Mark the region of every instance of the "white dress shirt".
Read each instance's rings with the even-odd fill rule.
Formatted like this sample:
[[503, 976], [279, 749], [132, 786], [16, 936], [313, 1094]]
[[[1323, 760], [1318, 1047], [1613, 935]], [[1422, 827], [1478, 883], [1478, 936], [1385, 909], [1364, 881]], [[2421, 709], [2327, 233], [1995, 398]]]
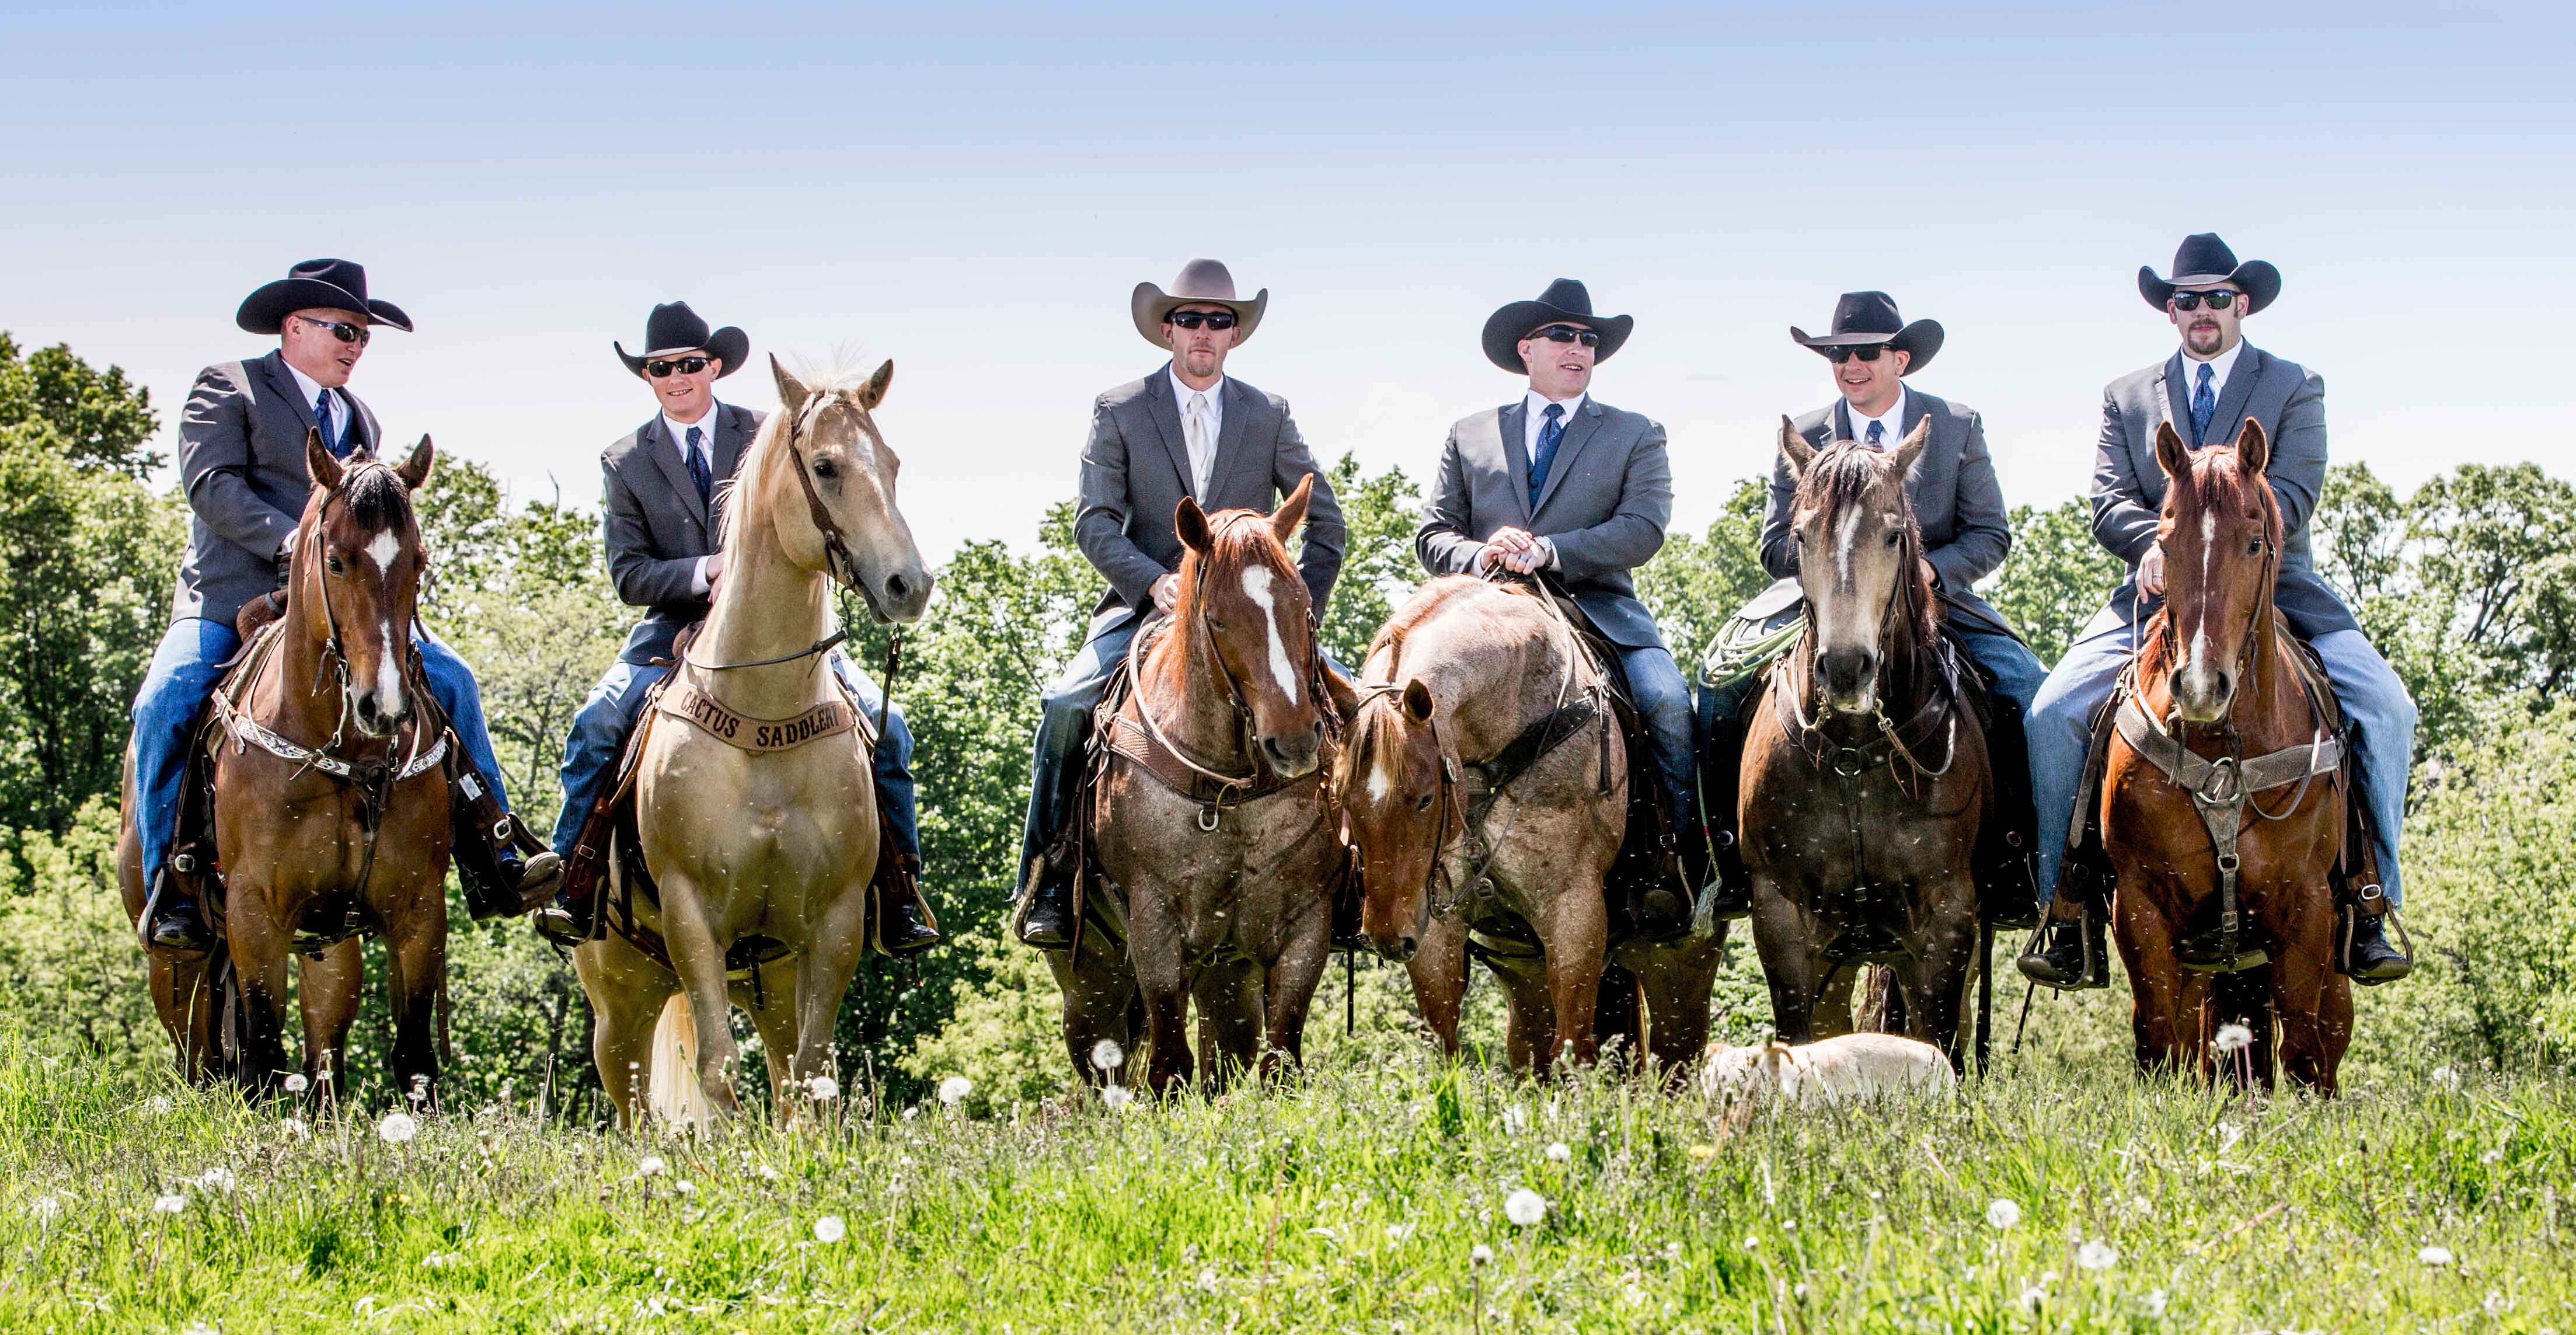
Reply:
[[[1215, 384], [1205, 391], [1192, 388], [1180, 379], [1175, 368], [1167, 371], [1170, 377], [1193, 473], [1192, 495], [1204, 504], [1213, 474], [1213, 467], [1222, 421], [1222, 400], [1226, 380], [1221, 374]], [[1201, 436], [1192, 444], [1189, 429], [1194, 399], [1204, 399], [1204, 404], [1195, 410], [1204, 413]]]
[[[2212, 390], [2214, 395], [2222, 396], [2231, 373], [2246, 345], [2240, 338], [2224, 352], [2204, 362], [2212, 368]], [[2185, 346], [2182, 350], [2185, 380], [2183, 394], [2186, 404], [2196, 389], [2199, 375], [2198, 366], [2204, 363]]]
[[1850, 417], [1852, 429], [1850, 439], [1867, 443], [1870, 422], [1881, 423], [1882, 437], [1881, 450], [1893, 450], [1902, 439], [1906, 396], [1904, 387], [1900, 382], [1898, 395], [1885, 413], [1875, 417], [1864, 416], [1858, 408], [1846, 402], [1846, 415]]
[[[329, 403], [330, 420], [316, 422], [324, 431], [327, 440], [337, 440], [354, 429], [355, 413], [344, 389], [331, 392]], [[310, 410], [325, 392], [318, 382], [281, 357], [303, 396], [304, 405]], [[296, 536], [293, 531], [280, 542], [278, 553], [284, 555], [290, 552]]]
[[[1550, 400], [1532, 388], [1525, 396], [1525, 454], [1534, 470], [1537, 462], [1537, 445], [1539, 437], [1546, 424], [1544, 416], [1548, 406], [1553, 403], [1562, 407], [1561, 426], [1567, 432], [1585, 404], [1588, 395], [1581, 393], [1566, 401]], [[1560, 564], [1553, 539], [1545, 535], [1533, 535], [1547, 557], [1541, 568], [1551, 568]], [[1551, 477], [1555, 463], [1559, 460], [1551, 460]], [[1562, 437], [1560, 437], [1560, 459], [1562, 448]]]
[[[700, 428], [701, 436], [698, 452], [705, 462], [711, 479], [715, 477], [712, 455], [715, 434], [719, 421], [720, 403], [710, 399], [708, 411], [696, 422], [680, 423], [664, 412], [661, 422], [679, 454], [685, 472], [690, 451], [686, 432], [692, 426]], [[713, 556], [699, 557], [692, 579], [693, 595], [704, 596], [711, 586], [709, 566]]]

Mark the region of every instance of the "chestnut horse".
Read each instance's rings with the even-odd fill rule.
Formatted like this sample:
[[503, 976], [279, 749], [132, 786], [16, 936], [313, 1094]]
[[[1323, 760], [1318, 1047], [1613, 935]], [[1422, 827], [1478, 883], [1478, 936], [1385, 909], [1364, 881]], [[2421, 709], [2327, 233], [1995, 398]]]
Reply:
[[[220, 888], [206, 875], [200, 900], [217, 919], [218, 945], [202, 958], [149, 957], [153, 1002], [192, 1081], [231, 1071], [256, 1095], [274, 1092], [287, 1070], [300, 1069], [319, 1095], [346, 1091], [346, 1039], [362, 999], [362, 935], [384, 933], [394, 1038], [390, 1061], [398, 1089], [424, 1107], [434, 1101], [438, 1064], [433, 1008], [444, 990], [451, 796], [444, 762], [455, 745], [421, 678], [411, 636], [415, 602], [426, 559], [410, 494], [429, 478], [435, 450], [426, 436], [399, 466], [364, 455], [342, 462], [309, 431], [305, 459], [313, 485], [297, 528], [282, 618], [254, 637], [215, 695], [211, 761]], [[139, 917], [146, 903], [129, 747], [118, 871], [128, 914]], [[301, 959], [295, 992], [306, 1038], [299, 1064], [283, 1048], [290, 959]]]
[[[643, 741], [636, 782], [635, 826], [660, 902], [638, 893], [630, 900], [637, 932], [659, 934], [669, 968], [619, 930], [577, 947], [573, 960], [594, 1011], [593, 1061], [624, 1126], [633, 1127], [648, 1108], [670, 1121], [709, 1122], [738, 1113], [730, 1006], [748, 1010], [768, 1056], [772, 1090], [837, 1072], [830, 1046], [840, 1006], [869, 942], [868, 893], [880, 848], [868, 729], [845, 699], [826, 655], [840, 640], [832, 597], [837, 586], [852, 588], [881, 621], [915, 621], [924, 613], [933, 585], [895, 500], [897, 461], [871, 416], [892, 381], [889, 361], [863, 381], [808, 383], [771, 360], [782, 408], [766, 419], [720, 502], [723, 568], [709, 616], [673, 674]], [[744, 961], [735, 948], [757, 935], [776, 957]], [[621, 859], [611, 856], [612, 895], [625, 893]], [[780, 1097], [775, 1102], [791, 1119], [799, 1102]]]
[[1891, 454], [1843, 440], [1816, 450], [1783, 418], [1779, 445], [1798, 483], [1791, 520], [1806, 611], [1805, 633], [1768, 674], [1742, 750], [1739, 827], [1753, 887], [1752, 933], [1769, 983], [1779, 1041], [1798, 1045], [1851, 1031], [1850, 988], [1863, 963], [1887, 965], [1907, 1036], [1932, 1043], [1962, 1064], [1961, 1026], [1969, 986], [1985, 966], [1979, 896], [1970, 862], [1993, 799], [1983, 731], [1939, 636], [1940, 612], [1904, 483], [1926, 446], [1929, 423], [1919, 424]]
[[1046, 952], [1061, 993], [1064, 1039], [1078, 1074], [1092, 1085], [1117, 1077], [1091, 1056], [1102, 1039], [1150, 1055], [1129, 1067], [1157, 1093], [1170, 1093], [1197, 1073], [1184, 1028], [1194, 1000], [1207, 1084], [1216, 1088], [1246, 1069], [1269, 1075], [1301, 1057], [1303, 1024], [1331, 947], [1327, 880], [1340, 859], [1332, 794], [1324, 782], [1334, 720], [1314, 633], [1309, 595], [1283, 543], [1304, 523], [1313, 482], [1309, 475], [1271, 515], [1236, 509], [1207, 515], [1187, 496], [1176, 507], [1175, 528], [1184, 547], [1175, 606], [1160, 633], [1150, 625], [1132, 640], [1127, 663], [1133, 687], [1101, 729], [1102, 769], [1090, 801], [1101, 881], [1085, 888], [1083, 927], [1072, 950]]
[[1607, 1037], [1619, 1036], [1679, 1080], [1705, 1044], [1722, 934], [1659, 942], [1632, 932], [1616, 938], [1603, 883], [1625, 836], [1628, 809], [1626, 740], [1612, 721], [1604, 681], [1544, 592], [1453, 575], [1425, 584], [1375, 638], [1363, 673], [1360, 704], [1336, 781], [1364, 887], [1362, 929], [1378, 954], [1407, 964], [1420, 1010], [1444, 1053], [1455, 1057], [1473, 934], [1507, 997], [1507, 1053], [1516, 1070], [1544, 1076], [1562, 1059], [1589, 1065]]
[[2273, 1080], [2276, 1025], [2279, 1061], [2299, 1083], [2332, 1095], [2354, 1017], [2350, 984], [2333, 966], [2334, 905], [2328, 879], [2346, 832], [2340, 745], [2305, 686], [2299, 652], [2273, 605], [2285, 521], [2264, 472], [2270, 447], [2262, 427], [2249, 417], [2233, 446], [2188, 450], [2168, 421], [2157, 431], [2156, 459], [2171, 480], [2158, 528], [2166, 574], [2165, 604], [2143, 629], [2108, 755], [2101, 796], [2104, 848], [2117, 871], [2111, 920], [2133, 986], [2136, 1057], [2142, 1068], [2182, 1068], [2213, 1076], [2210, 1041], [2221, 1023], [2245, 1022], [2253, 1035], [2252, 1068], [2267, 1087]]

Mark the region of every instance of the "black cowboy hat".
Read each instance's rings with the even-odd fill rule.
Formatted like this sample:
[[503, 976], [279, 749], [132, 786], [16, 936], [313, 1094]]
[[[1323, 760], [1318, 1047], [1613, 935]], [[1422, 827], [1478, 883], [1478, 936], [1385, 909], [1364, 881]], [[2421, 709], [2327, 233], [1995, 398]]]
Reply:
[[1587, 288], [1579, 281], [1561, 278], [1553, 281], [1536, 300], [1512, 302], [1498, 309], [1484, 324], [1481, 340], [1486, 356], [1500, 368], [1517, 375], [1527, 373], [1527, 367], [1517, 350], [1517, 344], [1538, 329], [1554, 323], [1575, 323], [1593, 329], [1599, 336], [1595, 362], [1606, 361], [1625, 343], [1633, 328], [1631, 315], [1595, 316]]
[[2150, 305], [2162, 312], [2177, 289], [2228, 284], [2246, 293], [2246, 313], [2251, 314], [2268, 306], [2278, 296], [2282, 281], [2278, 270], [2269, 262], [2257, 260], [2239, 263], [2231, 249], [2213, 232], [2186, 236], [2175, 254], [2172, 280], [2159, 279], [2151, 267], [2142, 265], [2138, 273], [2139, 290]]
[[386, 325], [409, 332], [413, 329], [409, 317], [393, 303], [367, 298], [364, 268], [355, 262], [336, 259], [314, 259], [293, 265], [287, 278], [267, 283], [250, 294], [236, 311], [237, 326], [254, 334], [272, 335], [280, 332], [286, 317], [297, 310], [334, 309], [360, 314], [368, 325]]
[[717, 378], [729, 376], [744, 366], [748, 351], [748, 336], [738, 327], [728, 326], [711, 331], [708, 323], [683, 301], [656, 305], [648, 319], [643, 341], [646, 351], [639, 355], [628, 355], [614, 339], [611, 346], [630, 372], [642, 377], [647, 361], [700, 350], [722, 362]]
[[1794, 325], [1789, 329], [1794, 342], [1828, 356], [1833, 348], [1880, 345], [1909, 354], [1906, 376], [1927, 366], [1942, 346], [1946, 335], [1941, 325], [1931, 319], [1904, 322], [1892, 297], [1880, 291], [1844, 293], [1838, 300], [1828, 335], [1810, 337]]

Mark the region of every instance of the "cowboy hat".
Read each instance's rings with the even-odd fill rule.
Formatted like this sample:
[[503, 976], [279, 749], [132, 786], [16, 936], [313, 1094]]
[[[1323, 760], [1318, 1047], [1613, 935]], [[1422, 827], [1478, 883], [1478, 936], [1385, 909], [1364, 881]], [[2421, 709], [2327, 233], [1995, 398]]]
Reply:
[[1559, 322], [1580, 324], [1595, 331], [1600, 338], [1594, 361], [1606, 361], [1624, 344], [1633, 329], [1633, 316], [1595, 316], [1587, 288], [1579, 281], [1561, 278], [1553, 281], [1536, 300], [1512, 302], [1498, 309], [1486, 320], [1481, 337], [1484, 352], [1495, 365], [1516, 375], [1527, 374], [1527, 367], [1517, 350], [1517, 344], [1538, 329]]
[[368, 325], [386, 325], [409, 332], [413, 329], [409, 317], [393, 303], [367, 298], [364, 268], [355, 262], [336, 259], [314, 259], [294, 265], [286, 278], [265, 284], [246, 297], [236, 313], [237, 326], [250, 333], [268, 335], [280, 333], [286, 316], [303, 309], [335, 309], [360, 314]]
[[2138, 275], [2139, 290], [2149, 304], [2162, 312], [2177, 289], [2230, 285], [2246, 293], [2246, 314], [2262, 310], [2278, 296], [2282, 281], [2278, 269], [2268, 262], [2258, 260], [2239, 263], [2232, 251], [2214, 232], [2188, 235], [2179, 246], [2172, 266], [2175, 275], [2170, 281], [2158, 277], [2150, 266], [2141, 266]]
[[1830, 357], [1830, 349], [1878, 344], [1909, 354], [1908, 375], [1928, 364], [1941, 348], [1946, 334], [1938, 322], [1927, 319], [1904, 323], [1893, 298], [1881, 291], [1844, 293], [1837, 302], [1828, 334], [1810, 337], [1794, 325], [1790, 330], [1793, 341]]
[[1186, 304], [1225, 305], [1236, 316], [1235, 345], [1240, 347], [1257, 326], [1266, 307], [1267, 291], [1263, 289], [1247, 300], [1237, 298], [1229, 270], [1220, 262], [1205, 258], [1189, 261], [1178, 274], [1169, 292], [1149, 282], [1139, 282], [1131, 296], [1131, 313], [1138, 332], [1155, 346], [1168, 349], [1171, 345], [1159, 328], [1174, 309]]
[[683, 301], [657, 305], [649, 316], [643, 341], [647, 351], [637, 356], [625, 353], [621, 344], [611, 340], [616, 354], [632, 373], [642, 376], [647, 361], [701, 351], [721, 361], [720, 379], [741, 369], [748, 355], [748, 337], [740, 328], [729, 326], [711, 331], [708, 323]]

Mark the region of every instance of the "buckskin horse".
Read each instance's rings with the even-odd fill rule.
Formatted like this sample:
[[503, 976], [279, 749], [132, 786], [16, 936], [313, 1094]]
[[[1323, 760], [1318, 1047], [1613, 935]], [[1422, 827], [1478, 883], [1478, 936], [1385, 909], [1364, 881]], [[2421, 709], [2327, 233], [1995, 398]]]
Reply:
[[1626, 835], [1632, 774], [1601, 669], [1580, 647], [1566, 615], [1535, 588], [1454, 575], [1427, 583], [1378, 633], [1367, 658], [1351, 735], [1336, 779], [1363, 889], [1361, 929], [1380, 956], [1406, 963], [1422, 1014], [1443, 1052], [1454, 1057], [1471, 952], [1492, 970], [1507, 994], [1507, 1051], [1515, 1069], [1544, 1076], [1562, 1059], [1589, 1065], [1608, 1036], [1620, 1037], [1679, 1080], [1705, 1045], [1722, 934], [1654, 941], [1613, 909], [1605, 883]]
[[[1312, 627], [1310, 598], [1283, 543], [1303, 524], [1314, 479], [1309, 475], [1270, 516], [1246, 509], [1207, 514], [1185, 496], [1174, 513], [1183, 552], [1172, 613], [1131, 641], [1124, 689], [1113, 680], [1093, 755], [1096, 777], [1080, 819], [1089, 823], [1099, 875], [1080, 885], [1081, 926], [1072, 950], [1046, 952], [1062, 996], [1063, 1034], [1077, 1072], [1092, 1085], [1120, 1077], [1091, 1057], [1102, 1039], [1144, 1053], [1142, 1076], [1156, 1094], [1190, 1082], [1202, 1060], [1210, 1087], [1250, 1069], [1268, 1076], [1301, 1057], [1304, 1020], [1330, 951], [1329, 879], [1341, 856], [1326, 768], [1337, 723]], [[1184, 1031], [1194, 1001], [1201, 1049], [1195, 1060]]]
[[[435, 450], [426, 436], [399, 466], [363, 455], [343, 463], [308, 432], [306, 462], [313, 486], [298, 524], [281, 616], [267, 599], [244, 609], [245, 647], [215, 693], [208, 733], [217, 868], [200, 868], [201, 901], [217, 919], [218, 945], [202, 958], [150, 957], [152, 997], [186, 1075], [196, 1082], [231, 1073], [258, 1095], [275, 1091], [288, 1067], [283, 1038], [291, 959], [301, 959], [296, 996], [306, 1037], [300, 1068], [319, 1096], [346, 1091], [346, 1042], [365, 984], [361, 936], [384, 933], [394, 1032], [391, 1063], [398, 1088], [423, 1106], [434, 1102], [439, 1060], [432, 1019], [444, 986], [450, 822], [448, 762], [456, 748], [420, 674], [410, 634], [425, 555], [410, 495], [430, 476]], [[129, 748], [118, 872], [128, 915], [139, 917], [146, 905]]]
[[2334, 903], [2327, 874], [2342, 852], [2346, 828], [2342, 741], [2328, 714], [2331, 689], [2308, 666], [2273, 606], [2284, 519], [2264, 472], [2270, 447], [2261, 425], [2249, 418], [2232, 446], [2189, 450], [2168, 421], [2157, 431], [2156, 457], [2171, 481], [2158, 530], [2166, 568], [2165, 606], [2144, 628], [2109, 738], [2101, 797], [2104, 849], [2115, 868], [2112, 923], [2132, 985], [2136, 1056], [2141, 1068], [2187, 1068], [2212, 1077], [2210, 1042], [2219, 1023], [2241, 1020], [2253, 1032], [2252, 1068], [2265, 1086], [2272, 1084], [2276, 1023], [2280, 1063], [2302, 1084], [2332, 1095], [2354, 1018], [2350, 984], [2333, 966]]
[[597, 1018], [592, 1049], [598, 1074], [627, 1127], [650, 1111], [672, 1121], [712, 1121], [737, 1114], [729, 1003], [746, 1008], [767, 1052], [776, 1104], [791, 1121], [800, 1104], [783, 1096], [789, 1084], [835, 1073], [831, 1045], [837, 1012], [870, 940], [869, 889], [880, 851], [869, 725], [840, 687], [826, 655], [841, 639], [832, 605], [836, 585], [849, 586], [881, 621], [917, 621], [933, 586], [895, 499], [898, 462], [871, 417], [891, 384], [891, 361], [862, 381], [800, 379], [771, 360], [783, 408], [768, 418], [745, 455], [737, 482], [720, 497], [723, 569], [703, 631], [688, 643], [638, 742], [633, 833], [651, 888], [640, 891], [622, 853], [611, 857], [611, 931], [575, 949], [574, 962]]
[[1862, 964], [1883, 964], [1907, 1036], [1933, 1043], [1961, 1065], [1960, 1031], [1968, 986], [1985, 968], [1979, 894], [1970, 864], [1993, 799], [1983, 731], [1962, 688], [1961, 667], [1939, 639], [1940, 612], [1905, 489], [1906, 475], [1925, 447], [1929, 424], [1918, 425], [1890, 455], [1846, 440], [1814, 449], [1783, 418], [1780, 447], [1798, 481], [1792, 520], [1807, 611], [1803, 636], [1772, 666], [1748, 726], [1740, 768], [1739, 827], [1753, 887], [1753, 933], [1769, 986], [1780, 1042], [1801, 1044], [1852, 1030], [1849, 992]]

